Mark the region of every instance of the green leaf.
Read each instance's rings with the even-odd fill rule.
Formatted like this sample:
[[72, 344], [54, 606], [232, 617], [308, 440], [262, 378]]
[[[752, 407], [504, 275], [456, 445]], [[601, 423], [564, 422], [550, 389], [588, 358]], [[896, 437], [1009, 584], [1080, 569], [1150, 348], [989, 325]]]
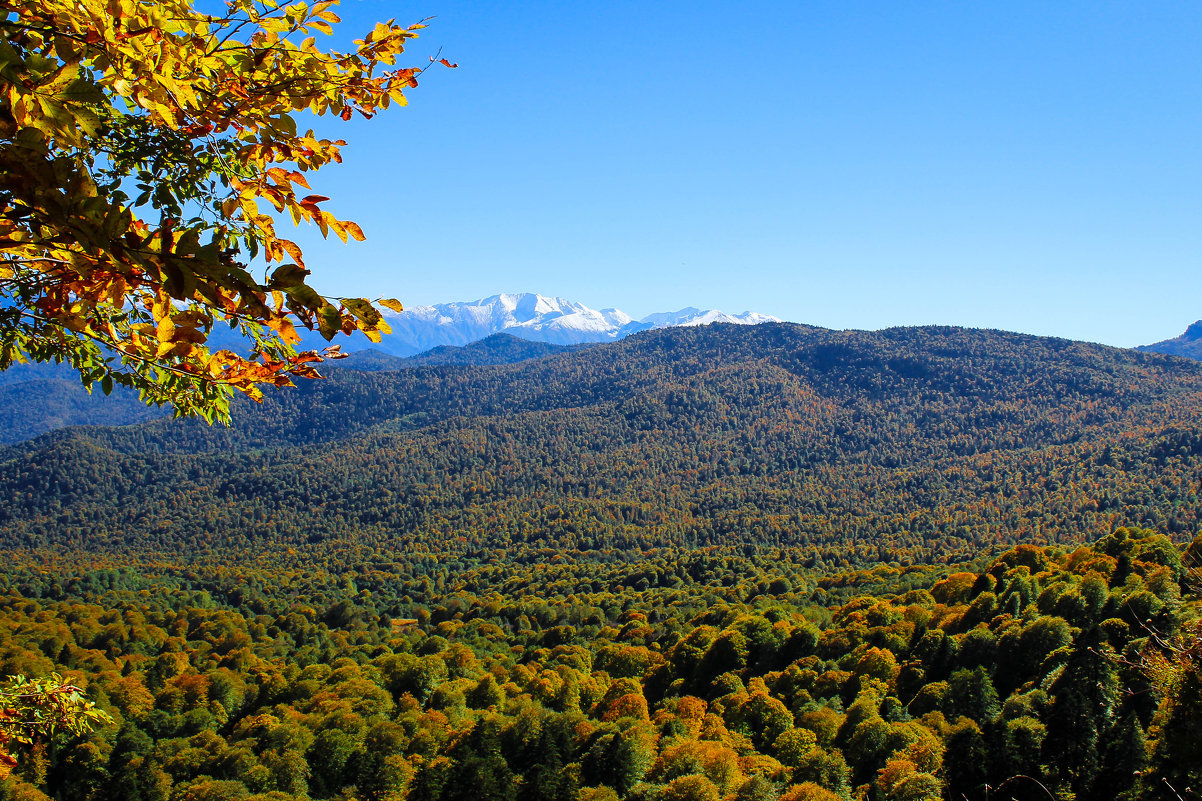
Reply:
[[100, 118], [91, 108], [85, 107], [76, 107], [73, 111], [75, 121], [78, 127], [86, 134], [90, 137], [96, 136], [101, 129], [102, 125]]
[[371, 303], [363, 299], [349, 298], [343, 298], [342, 302], [358, 319], [370, 327], [376, 325], [381, 318], [380, 314]]
[[176, 263], [169, 261], [163, 264], [162, 272], [164, 279], [164, 285], [168, 293], [174, 298], [183, 299], [188, 296], [189, 273], [179, 267]]
[[74, 102], [96, 104], [104, 103], [107, 99], [99, 86], [85, 78], [79, 78], [67, 86], [61, 93], [62, 98], [68, 102]]
[[289, 137], [296, 137], [297, 129], [295, 120], [289, 114], [282, 114], [277, 119], [277, 127], [283, 134]]
[[335, 335], [341, 330], [341, 316], [336, 308], [328, 304], [320, 309], [318, 317], [319, 332], [328, 341], [332, 340]]
[[289, 296], [293, 300], [305, 307], [312, 309], [317, 309], [321, 307], [324, 301], [320, 294], [310, 286], [304, 284], [300, 284], [293, 287], [289, 287], [284, 290]]
[[295, 264], [289, 263], [281, 266], [275, 270], [272, 274], [269, 284], [270, 288], [283, 289], [293, 287], [303, 284], [305, 277], [309, 275], [310, 271], [302, 268]]

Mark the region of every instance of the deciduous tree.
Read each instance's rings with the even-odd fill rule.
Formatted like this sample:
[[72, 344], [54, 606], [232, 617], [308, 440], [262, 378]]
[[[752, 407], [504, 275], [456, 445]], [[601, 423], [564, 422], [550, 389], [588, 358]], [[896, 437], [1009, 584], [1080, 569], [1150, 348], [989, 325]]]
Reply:
[[[221, 14], [204, 13], [188, 0], [0, 0], [0, 284], [0, 369], [26, 360], [67, 362], [87, 384], [132, 386], [147, 403], [172, 405], [177, 413], [224, 419], [235, 391], [258, 399], [263, 385], [289, 385], [294, 377], [313, 377], [321, 353], [297, 353], [298, 326], [319, 331], [326, 339], [360, 330], [373, 340], [389, 330], [379, 311], [367, 299], [325, 297], [311, 286], [301, 249], [277, 230], [278, 218], [317, 226], [322, 234], [362, 240], [358, 224], [337, 218], [322, 206], [329, 199], [309, 191], [309, 174], [340, 159], [343, 141], [324, 138], [300, 126], [299, 114], [371, 117], [391, 104], [404, 104], [421, 70], [396, 63], [422, 26], [380, 23], [345, 53], [318, 47], [317, 37], [331, 34], [338, 20], [329, 1], [281, 5], [273, 0], [228, 0]], [[228, 326], [246, 336], [246, 353], [217, 348], [209, 340], [217, 326]], [[396, 300], [377, 301], [399, 311]]]

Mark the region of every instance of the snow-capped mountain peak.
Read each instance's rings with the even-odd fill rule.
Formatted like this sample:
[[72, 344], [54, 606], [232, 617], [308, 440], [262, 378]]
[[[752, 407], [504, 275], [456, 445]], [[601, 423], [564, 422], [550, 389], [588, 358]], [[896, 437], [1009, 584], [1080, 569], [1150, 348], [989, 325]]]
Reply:
[[651, 314], [641, 320], [652, 328], [705, 325], [715, 322], [737, 324], [756, 324], [766, 322], [780, 322], [778, 318], [749, 311], [734, 315], [717, 310], [701, 310], [694, 307], [687, 307], [678, 311]]
[[393, 332], [376, 347], [403, 357], [444, 345], [462, 346], [502, 331], [526, 339], [557, 344], [572, 344], [613, 341], [639, 331], [672, 326], [701, 325], [717, 322], [744, 324], [779, 321], [773, 317], [751, 312], [735, 315], [687, 307], [676, 312], [657, 313], [638, 320], [615, 308], [596, 310], [567, 299], [530, 293], [503, 293], [475, 301], [413, 306], [401, 313], [385, 312]]

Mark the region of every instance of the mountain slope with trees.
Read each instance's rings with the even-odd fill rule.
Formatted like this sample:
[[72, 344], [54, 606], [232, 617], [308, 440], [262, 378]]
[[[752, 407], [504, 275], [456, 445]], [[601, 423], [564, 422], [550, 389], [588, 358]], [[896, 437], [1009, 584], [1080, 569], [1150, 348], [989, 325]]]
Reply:
[[1202, 441], [1195, 428], [1202, 408], [1202, 365], [1127, 350], [1007, 333], [942, 327], [842, 333], [783, 323], [750, 327], [718, 326], [650, 332], [617, 343], [511, 365], [422, 367], [394, 372], [336, 371], [331, 377], [241, 408], [228, 429], [193, 422], [159, 421], [124, 429], [66, 430], [4, 451], [0, 490], [13, 500], [0, 513], [5, 543], [187, 548], [264, 543], [354, 542], [401, 549], [459, 542], [464, 547], [644, 548], [741, 542], [811, 547], [815, 562], [955, 560], [1010, 543], [1091, 540], [1124, 521], [1188, 538], [1198, 526]]
[[81, 385], [77, 372], [67, 368], [56, 369], [58, 365], [20, 365], [0, 373], [0, 444], [23, 442], [50, 431], [76, 425], [126, 425], [164, 416], [168, 412], [149, 407], [139, 399], [135, 391], [118, 386], [107, 396], [97, 389], [91, 393]]
[[[48, 432], [72, 426], [98, 425], [113, 426], [128, 425], [167, 416], [168, 411], [147, 406], [133, 390], [116, 385], [108, 396], [98, 391], [90, 392], [80, 384], [77, 372], [68, 366], [51, 364], [14, 365], [0, 374], [0, 444], [20, 443]], [[566, 346], [525, 340], [506, 334], [495, 334], [480, 341], [461, 347], [442, 346], [406, 359], [371, 349], [350, 353], [345, 360], [331, 361], [322, 366], [326, 373], [343, 368], [363, 372], [399, 370], [414, 366], [511, 364], [581, 348], [589, 345]]]

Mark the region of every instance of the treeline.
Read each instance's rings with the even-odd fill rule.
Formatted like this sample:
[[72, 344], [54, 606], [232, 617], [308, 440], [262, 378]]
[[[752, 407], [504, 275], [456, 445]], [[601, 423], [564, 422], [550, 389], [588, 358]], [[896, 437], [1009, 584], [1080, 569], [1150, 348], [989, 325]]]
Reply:
[[1068, 549], [1023, 545], [964, 568], [887, 565], [817, 574], [775, 549], [739, 548], [582, 556], [500, 552], [403, 557], [379, 552], [352, 569], [290, 566], [287, 553], [213, 565], [28, 551], [10, 554], [0, 578], [0, 672], [34, 675], [60, 670], [113, 717], [113, 724], [75, 742], [61, 741], [20, 754], [18, 771], [0, 787], [0, 798], [164, 801], [312, 799], [750, 801], [821, 799], [1078, 799], [1195, 798], [1202, 769], [1199, 589], [1202, 537], [1183, 552], [1162, 534], [1119, 528], [1091, 545]]

